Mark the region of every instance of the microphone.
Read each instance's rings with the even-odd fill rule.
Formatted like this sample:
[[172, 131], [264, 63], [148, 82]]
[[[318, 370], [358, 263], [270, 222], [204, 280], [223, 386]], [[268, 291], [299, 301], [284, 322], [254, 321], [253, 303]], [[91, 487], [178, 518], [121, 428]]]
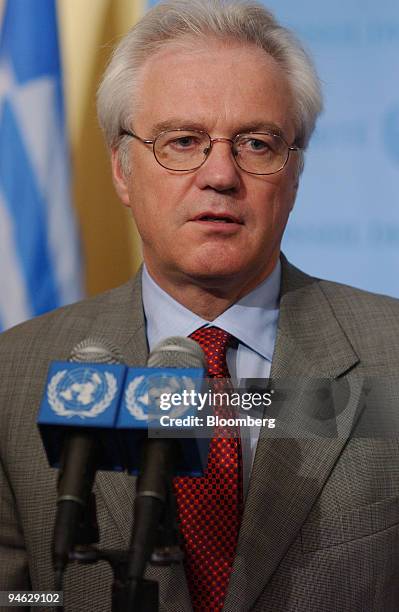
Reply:
[[204, 353], [198, 343], [191, 339], [186, 337], [173, 336], [166, 339], [157, 344], [151, 352], [147, 362], [147, 367], [184, 368], [195, 368], [206, 369], [207, 365]]
[[[120, 410], [116, 426], [119, 433], [120, 444], [123, 454], [126, 467], [129, 473], [139, 475], [143, 443], [148, 438], [178, 438], [178, 453], [174, 467], [174, 475], [185, 476], [201, 476], [206, 466], [209, 445], [208, 430], [207, 426], [198, 427], [199, 415], [203, 416], [207, 407], [197, 410], [196, 404], [189, 404], [190, 394], [201, 392], [206, 368], [205, 356], [199, 345], [191, 339], [183, 337], [170, 337], [158, 344], [150, 354], [145, 368], [128, 368]], [[162, 403], [163, 395], [183, 398], [184, 392], [186, 401], [179, 406], [169, 404], [165, 407]], [[201, 429], [202, 435], [197, 435]]]
[[38, 424], [50, 466], [59, 467], [57, 510], [53, 538], [53, 561], [58, 584], [62, 583], [62, 575], [68, 561], [69, 555], [78, 541], [83, 529], [88, 528], [87, 515], [96, 469], [123, 469], [123, 460], [119, 455], [118, 443], [110, 433], [115, 426], [126, 370], [126, 366], [120, 365], [121, 357], [118, 350], [108, 341], [101, 338], [87, 338], [73, 349], [69, 362], [54, 362], [50, 367], [45, 394], [39, 411]]
[[[141, 580], [156, 543], [162, 517], [170, 516], [169, 504], [173, 503], [172, 480], [182, 456], [182, 442], [190, 446], [196, 445], [197, 441], [187, 439], [148, 437], [142, 446], [141, 467], [137, 483], [133, 527], [129, 555], [128, 575], [127, 609], [133, 609], [139, 590]], [[156, 377], [154, 383], [158, 396], [167, 386], [167, 381], [182, 376], [182, 380], [197, 376], [197, 383], [203, 379], [206, 368], [206, 357], [199, 345], [191, 339], [180, 337], [171, 337], [158, 344], [150, 354], [147, 364], [148, 368], [155, 368], [152, 373]], [[190, 466], [186, 464], [182, 471], [190, 472]], [[125, 389], [129, 390], [129, 371]], [[202, 453], [196, 452], [196, 458], [200, 457]], [[123, 403], [120, 415], [123, 418]], [[208, 445], [210, 440], [201, 440]], [[193, 469], [198, 471], [197, 463]]]

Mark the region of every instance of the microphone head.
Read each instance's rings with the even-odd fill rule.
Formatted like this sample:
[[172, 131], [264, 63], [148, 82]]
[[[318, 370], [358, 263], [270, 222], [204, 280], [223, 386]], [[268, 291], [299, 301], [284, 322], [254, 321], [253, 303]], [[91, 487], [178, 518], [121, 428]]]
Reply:
[[70, 356], [69, 361], [74, 362], [112, 364], [119, 364], [123, 361], [122, 356], [118, 348], [110, 341], [100, 336], [91, 336], [78, 343], [72, 351]]
[[157, 344], [150, 353], [147, 363], [147, 367], [186, 368], [207, 368], [207, 364], [205, 355], [199, 344], [190, 338], [175, 336], [166, 339]]

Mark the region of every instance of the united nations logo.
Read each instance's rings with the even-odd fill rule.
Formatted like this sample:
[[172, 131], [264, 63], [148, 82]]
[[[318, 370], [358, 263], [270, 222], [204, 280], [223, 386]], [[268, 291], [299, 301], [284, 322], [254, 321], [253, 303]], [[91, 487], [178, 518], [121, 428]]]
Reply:
[[51, 378], [47, 390], [47, 395], [48, 401], [52, 409], [57, 415], [69, 417], [77, 416], [81, 418], [92, 418], [104, 412], [111, 404], [117, 392], [117, 381], [114, 375], [108, 372], [101, 372], [93, 368], [87, 367], [81, 367], [69, 371], [65, 370], [59, 371]]
[[[150, 420], [159, 419], [160, 397], [164, 394], [181, 394], [185, 390], [189, 391], [195, 388], [195, 380], [190, 377], [184, 376], [171, 376], [156, 374], [151, 375], [139, 376], [133, 379], [129, 384], [126, 390], [125, 397], [126, 407], [129, 413], [137, 420]], [[186, 405], [182, 405], [171, 408], [170, 416], [174, 418], [182, 416], [190, 408]]]

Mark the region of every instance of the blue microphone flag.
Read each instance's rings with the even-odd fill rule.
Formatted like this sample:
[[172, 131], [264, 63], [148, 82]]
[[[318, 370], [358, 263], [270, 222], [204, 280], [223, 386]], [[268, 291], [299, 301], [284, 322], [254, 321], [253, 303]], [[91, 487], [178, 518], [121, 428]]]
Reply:
[[127, 367], [122, 365], [91, 363], [78, 363], [58, 361], [51, 364], [48, 375], [44, 394], [38, 416], [38, 424], [50, 465], [54, 467], [59, 467], [63, 439], [67, 428], [94, 428], [98, 429], [99, 440], [102, 444], [102, 452], [98, 469], [123, 470], [123, 462], [114, 430], [117, 420]]
[[[180, 446], [181, 458], [176, 468], [176, 475], [199, 476], [203, 474], [207, 461], [209, 440], [195, 423], [198, 418], [198, 406], [190, 399], [202, 390], [205, 371], [201, 368], [167, 368], [129, 368], [127, 375], [120, 410], [116, 426], [119, 431], [127, 468], [129, 472], [137, 474], [140, 466], [141, 442], [147, 437], [176, 438]], [[162, 404], [166, 397], [175, 399], [175, 406], [168, 407]]]

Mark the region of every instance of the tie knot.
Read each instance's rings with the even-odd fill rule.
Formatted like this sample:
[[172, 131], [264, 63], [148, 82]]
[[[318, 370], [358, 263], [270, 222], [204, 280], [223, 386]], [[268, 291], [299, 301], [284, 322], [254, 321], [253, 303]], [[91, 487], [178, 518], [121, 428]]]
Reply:
[[209, 377], [222, 378], [227, 378], [230, 376], [227, 368], [226, 353], [228, 346], [233, 344], [234, 338], [231, 334], [217, 327], [203, 327], [192, 333], [190, 337], [200, 345], [204, 352], [207, 360], [208, 371]]

